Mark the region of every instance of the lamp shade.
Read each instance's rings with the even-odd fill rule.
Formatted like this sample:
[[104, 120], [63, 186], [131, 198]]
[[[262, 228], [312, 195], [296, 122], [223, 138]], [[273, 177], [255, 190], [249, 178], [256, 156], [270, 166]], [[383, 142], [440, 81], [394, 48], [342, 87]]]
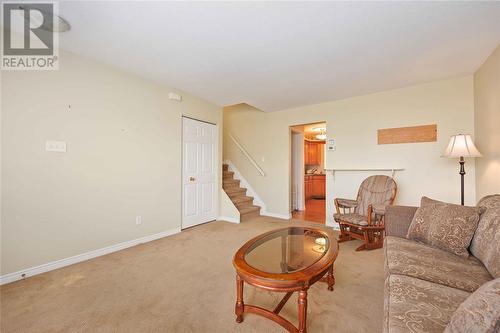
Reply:
[[468, 134], [460, 134], [451, 136], [449, 143], [444, 152], [442, 157], [452, 158], [469, 157], [478, 157], [482, 156], [481, 154], [475, 146], [470, 135]]

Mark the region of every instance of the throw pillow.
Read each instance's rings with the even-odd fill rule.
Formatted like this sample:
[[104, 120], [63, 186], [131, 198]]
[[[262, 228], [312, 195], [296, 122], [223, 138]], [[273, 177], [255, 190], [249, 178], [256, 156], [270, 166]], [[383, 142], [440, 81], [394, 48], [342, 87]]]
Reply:
[[486, 196], [481, 199], [477, 205], [478, 206], [485, 209], [480, 218], [477, 229], [471, 243], [470, 252], [483, 263], [491, 275], [495, 278], [500, 278], [500, 194]]
[[430, 199], [422, 196], [420, 208], [416, 212], [408, 230], [407, 238], [427, 244], [455, 254], [459, 256], [465, 257], [469, 256], [468, 248], [478, 224], [479, 216], [482, 210], [478, 207], [471, 207], [452, 204]]

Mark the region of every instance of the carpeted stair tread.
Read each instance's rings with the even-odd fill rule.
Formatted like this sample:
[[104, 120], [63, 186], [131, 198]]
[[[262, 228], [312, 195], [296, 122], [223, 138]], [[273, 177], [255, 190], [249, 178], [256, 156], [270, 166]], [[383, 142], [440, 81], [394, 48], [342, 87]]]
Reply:
[[223, 164], [223, 188], [226, 193], [229, 197], [240, 213], [240, 221], [244, 221], [255, 217], [260, 216], [260, 211], [261, 207], [253, 204], [253, 197], [246, 195], [247, 189], [243, 187], [240, 187], [240, 180], [234, 178], [234, 172], [229, 170], [229, 166], [227, 164]]

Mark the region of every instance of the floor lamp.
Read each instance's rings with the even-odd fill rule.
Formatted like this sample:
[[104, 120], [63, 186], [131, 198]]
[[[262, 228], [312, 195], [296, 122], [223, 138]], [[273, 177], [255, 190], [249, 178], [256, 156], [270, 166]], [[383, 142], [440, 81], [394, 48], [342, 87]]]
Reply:
[[466, 157], [479, 157], [482, 155], [475, 146], [470, 135], [468, 134], [460, 134], [451, 136], [449, 143], [444, 152], [442, 157], [453, 158], [459, 158], [461, 181], [461, 205], [464, 205], [464, 180], [465, 170], [464, 166]]

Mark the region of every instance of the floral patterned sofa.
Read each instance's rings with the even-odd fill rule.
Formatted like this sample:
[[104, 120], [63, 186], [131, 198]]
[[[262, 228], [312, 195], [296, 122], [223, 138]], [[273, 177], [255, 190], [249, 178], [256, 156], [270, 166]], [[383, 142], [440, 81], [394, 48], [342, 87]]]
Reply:
[[[500, 326], [498, 311], [500, 292], [500, 195], [493, 195], [482, 198], [478, 204], [481, 213], [468, 250], [471, 254], [466, 257], [457, 255], [439, 248], [427, 245], [407, 238], [408, 231], [418, 207], [395, 206], [389, 207], [386, 212], [385, 267], [386, 277], [384, 297], [384, 333], [414, 332], [473, 332], [495, 332]], [[487, 292], [470, 300], [469, 296], [485, 283], [492, 284]], [[467, 302], [472, 303], [472, 308], [462, 310], [464, 314], [453, 315], [459, 307], [467, 307]], [[476, 310], [488, 312], [486, 316], [482, 313], [475, 313]]]

